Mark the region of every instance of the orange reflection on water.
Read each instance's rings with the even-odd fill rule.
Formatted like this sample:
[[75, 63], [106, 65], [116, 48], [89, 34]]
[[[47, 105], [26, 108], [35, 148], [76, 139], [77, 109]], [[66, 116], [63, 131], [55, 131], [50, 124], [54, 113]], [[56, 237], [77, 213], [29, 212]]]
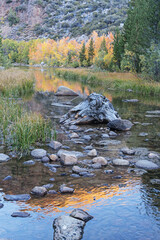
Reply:
[[[43, 71], [37, 70], [33, 72], [36, 80], [36, 90], [39, 91], [51, 91], [56, 92], [59, 86], [64, 86], [69, 88], [76, 92], [84, 95], [88, 95], [91, 94], [92, 91], [91, 90], [88, 86], [84, 86], [82, 83], [78, 82], [73, 82], [69, 81], [69, 82], [63, 79], [61, 79], [55, 76], [53, 71], [49, 72], [47, 71]], [[112, 97], [111, 95], [107, 93], [102, 93], [111, 101], [112, 101]], [[97, 91], [99, 92], [98, 89]], [[96, 86], [95, 87], [96, 89]]]
[[109, 188], [104, 186], [102, 187], [94, 187], [90, 189], [85, 189], [80, 188], [75, 190], [74, 194], [57, 194], [48, 196], [41, 198], [34, 198], [29, 201], [27, 210], [32, 211], [38, 212], [43, 210], [44, 214], [49, 214], [55, 212], [67, 212], [66, 208], [70, 207], [77, 208], [82, 208], [87, 211], [88, 210], [93, 206], [95, 206], [102, 205], [102, 202], [103, 202], [103, 204], [108, 204], [107, 201], [105, 203], [103, 201], [105, 200], [113, 198], [115, 196], [120, 196], [125, 193], [131, 194], [129, 192], [134, 188], [137, 183], [138, 182], [132, 180], [124, 183], [127, 185], [121, 189], [118, 185], [110, 186]]
[[74, 91], [83, 94], [81, 93], [86, 93], [84, 94], [89, 95], [90, 94], [88, 88], [86, 86], [82, 86], [80, 83], [76, 82], [68, 82], [62, 79], [58, 78], [52, 74], [46, 73], [48, 72], [35, 71], [34, 73], [36, 81], [36, 90], [39, 91], [52, 91], [56, 92], [59, 86], [64, 86], [70, 88]]

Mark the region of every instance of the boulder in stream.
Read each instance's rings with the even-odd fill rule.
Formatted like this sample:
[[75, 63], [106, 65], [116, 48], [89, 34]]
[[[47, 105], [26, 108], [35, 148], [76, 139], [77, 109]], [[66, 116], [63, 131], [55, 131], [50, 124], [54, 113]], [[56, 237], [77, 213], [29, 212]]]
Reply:
[[55, 95], [60, 96], [78, 96], [78, 94], [69, 88], [68, 88], [64, 86], [61, 86], [57, 89], [57, 93], [56, 91]]
[[61, 123], [70, 125], [77, 124], [75, 125], [81, 124], [100, 123], [107, 123], [114, 120], [118, 119], [119, 117], [118, 113], [115, 111], [113, 106], [108, 99], [104, 96], [100, 94], [94, 93], [92, 93], [82, 102], [75, 107], [70, 110], [67, 114], [62, 117], [60, 121]]
[[107, 128], [108, 127], [113, 130], [123, 131], [127, 131], [130, 130], [133, 125], [129, 120], [120, 119], [116, 119], [112, 121], [111, 121], [107, 124]]
[[78, 240], [82, 239], [84, 226], [85, 226], [85, 222], [81, 220], [74, 218], [70, 216], [61, 216], [57, 218], [56, 218], [53, 223], [54, 233], [54, 240]]

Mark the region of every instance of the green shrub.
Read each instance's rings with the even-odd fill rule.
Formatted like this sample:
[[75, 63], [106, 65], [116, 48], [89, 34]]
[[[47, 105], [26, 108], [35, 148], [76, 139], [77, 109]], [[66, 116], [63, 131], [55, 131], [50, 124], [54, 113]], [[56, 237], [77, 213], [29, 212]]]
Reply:
[[10, 11], [8, 15], [8, 20], [10, 28], [12, 25], [17, 25], [15, 24], [19, 23], [19, 19], [16, 15], [16, 13], [17, 12], [13, 11], [13, 9], [10, 9]]

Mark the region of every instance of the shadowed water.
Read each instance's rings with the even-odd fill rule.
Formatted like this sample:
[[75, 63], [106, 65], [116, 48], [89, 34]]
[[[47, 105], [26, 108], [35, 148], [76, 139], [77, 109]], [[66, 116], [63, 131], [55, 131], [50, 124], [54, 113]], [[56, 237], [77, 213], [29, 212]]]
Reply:
[[[56, 173], [52, 172], [40, 162], [36, 162], [35, 166], [24, 166], [23, 162], [32, 158], [29, 156], [19, 160], [16, 158], [5, 164], [0, 164], [0, 201], [4, 206], [0, 211], [0, 239], [23, 240], [53, 239], [53, 230], [52, 225], [55, 218], [64, 214], [68, 214], [75, 208], [82, 208], [94, 217], [92, 220], [87, 223], [84, 229], [83, 239], [88, 240], [118, 240], [159, 240], [160, 232], [160, 186], [151, 184], [149, 179], [160, 178], [160, 171], [151, 171], [142, 177], [128, 172], [128, 168], [108, 166], [99, 170], [94, 170], [95, 177], [89, 178], [82, 177], [76, 178], [71, 176], [72, 171], [70, 167], [62, 167], [58, 168]], [[44, 117], [51, 118], [53, 126], [57, 132], [57, 140], [61, 141], [63, 145], [70, 147], [70, 150], [81, 151], [84, 155], [79, 160], [89, 159], [84, 147], [91, 144], [97, 149], [99, 156], [103, 156], [111, 159], [121, 156], [120, 149], [127, 146], [133, 148], [139, 149], [140, 155], [145, 157], [151, 151], [160, 152], [160, 117], [148, 117], [146, 111], [156, 110], [160, 110], [160, 99], [150, 97], [144, 98], [133, 93], [116, 92], [106, 89], [102, 86], [90, 88], [77, 82], [66, 82], [65, 80], [56, 78], [53, 71], [46, 71], [34, 70], [36, 81], [36, 89], [39, 91], [56, 91], [59, 86], [63, 85], [71, 88], [79, 93], [83, 97], [94, 91], [103, 94], [111, 100], [113, 105], [122, 118], [131, 120], [136, 123], [130, 132], [123, 133], [119, 133], [115, 140], [120, 141], [115, 145], [110, 143], [105, 146], [101, 146], [97, 144], [102, 139], [101, 134], [106, 132], [106, 126], [102, 124], [97, 126], [84, 126], [80, 127], [80, 140], [85, 135], [84, 131], [91, 127], [95, 130], [91, 133], [86, 134], [91, 135], [92, 140], [78, 144], [68, 138], [68, 130], [62, 129], [59, 123], [59, 118], [69, 110], [70, 106], [74, 106], [80, 102], [83, 98], [75, 97], [77, 98], [56, 97], [52, 94], [45, 93], [45, 94], [38, 93], [30, 100], [26, 102], [26, 107], [33, 111], [42, 113]], [[28, 202], [8, 202], [3, 199], [4, 194], [16, 194], [29, 193], [34, 186], [42, 186], [43, 184], [52, 183], [49, 179], [55, 177], [53, 189], [58, 192], [60, 185], [64, 183], [74, 188], [75, 192], [71, 195], [67, 194], [63, 195], [59, 193], [52, 195], [48, 195], [42, 198], [38, 198], [32, 197]], [[32, 215], [28, 218], [14, 218], [10, 215], [17, 211], [26, 211]], [[69, 107], [59, 107], [54, 105], [54, 103], [65, 103], [70, 102]], [[133, 99], [136, 98], [140, 101], [136, 103], [131, 103], [123, 102], [124, 99]], [[114, 173], [110, 175], [104, 173], [105, 169], [113, 169]], [[10, 175], [14, 178], [9, 181], [3, 181], [4, 177]], [[46, 146], [39, 146], [46, 149], [50, 154], [55, 152]], [[138, 135], [142, 132], [149, 133], [144, 138]], [[116, 179], [113, 177], [121, 175], [122, 179]], [[134, 156], [132, 160], [134, 163]]]

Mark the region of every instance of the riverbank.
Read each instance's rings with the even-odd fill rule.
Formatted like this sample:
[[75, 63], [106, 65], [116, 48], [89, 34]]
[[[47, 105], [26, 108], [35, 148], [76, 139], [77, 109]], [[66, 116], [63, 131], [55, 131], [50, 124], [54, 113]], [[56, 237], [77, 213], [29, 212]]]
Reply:
[[34, 92], [34, 81], [35, 83], [34, 77], [32, 71], [28, 70], [26, 71], [18, 69], [10, 69], [8, 70], [2, 70], [0, 73], [0, 104], [1, 102], [0, 109], [0, 140], [4, 146], [11, 149], [11, 150], [15, 150], [19, 152], [28, 152], [31, 145], [38, 141], [43, 142], [48, 138], [50, 138], [51, 134], [51, 128], [49, 122], [43, 118], [40, 114], [29, 112], [23, 105], [24, 101], [23, 100], [24, 98], [32, 96]]
[[95, 71], [91, 69], [76, 68], [78, 69], [71, 68], [65, 69], [67, 68], [57, 68], [55, 71], [56, 75], [63, 78], [67, 80], [73, 80], [82, 82], [91, 86], [91, 87], [95, 85], [100, 85], [103, 87], [108, 88], [112, 88], [117, 91], [133, 91], [142, 95], [155, 95], [155, 96], [160, 94], [160, 83], [159, 83], [152, 81], [149, 82], [142, 79], [137, 75], [132, 73], [118, 73], [114, 72], [112, 73], [104, 71]]

